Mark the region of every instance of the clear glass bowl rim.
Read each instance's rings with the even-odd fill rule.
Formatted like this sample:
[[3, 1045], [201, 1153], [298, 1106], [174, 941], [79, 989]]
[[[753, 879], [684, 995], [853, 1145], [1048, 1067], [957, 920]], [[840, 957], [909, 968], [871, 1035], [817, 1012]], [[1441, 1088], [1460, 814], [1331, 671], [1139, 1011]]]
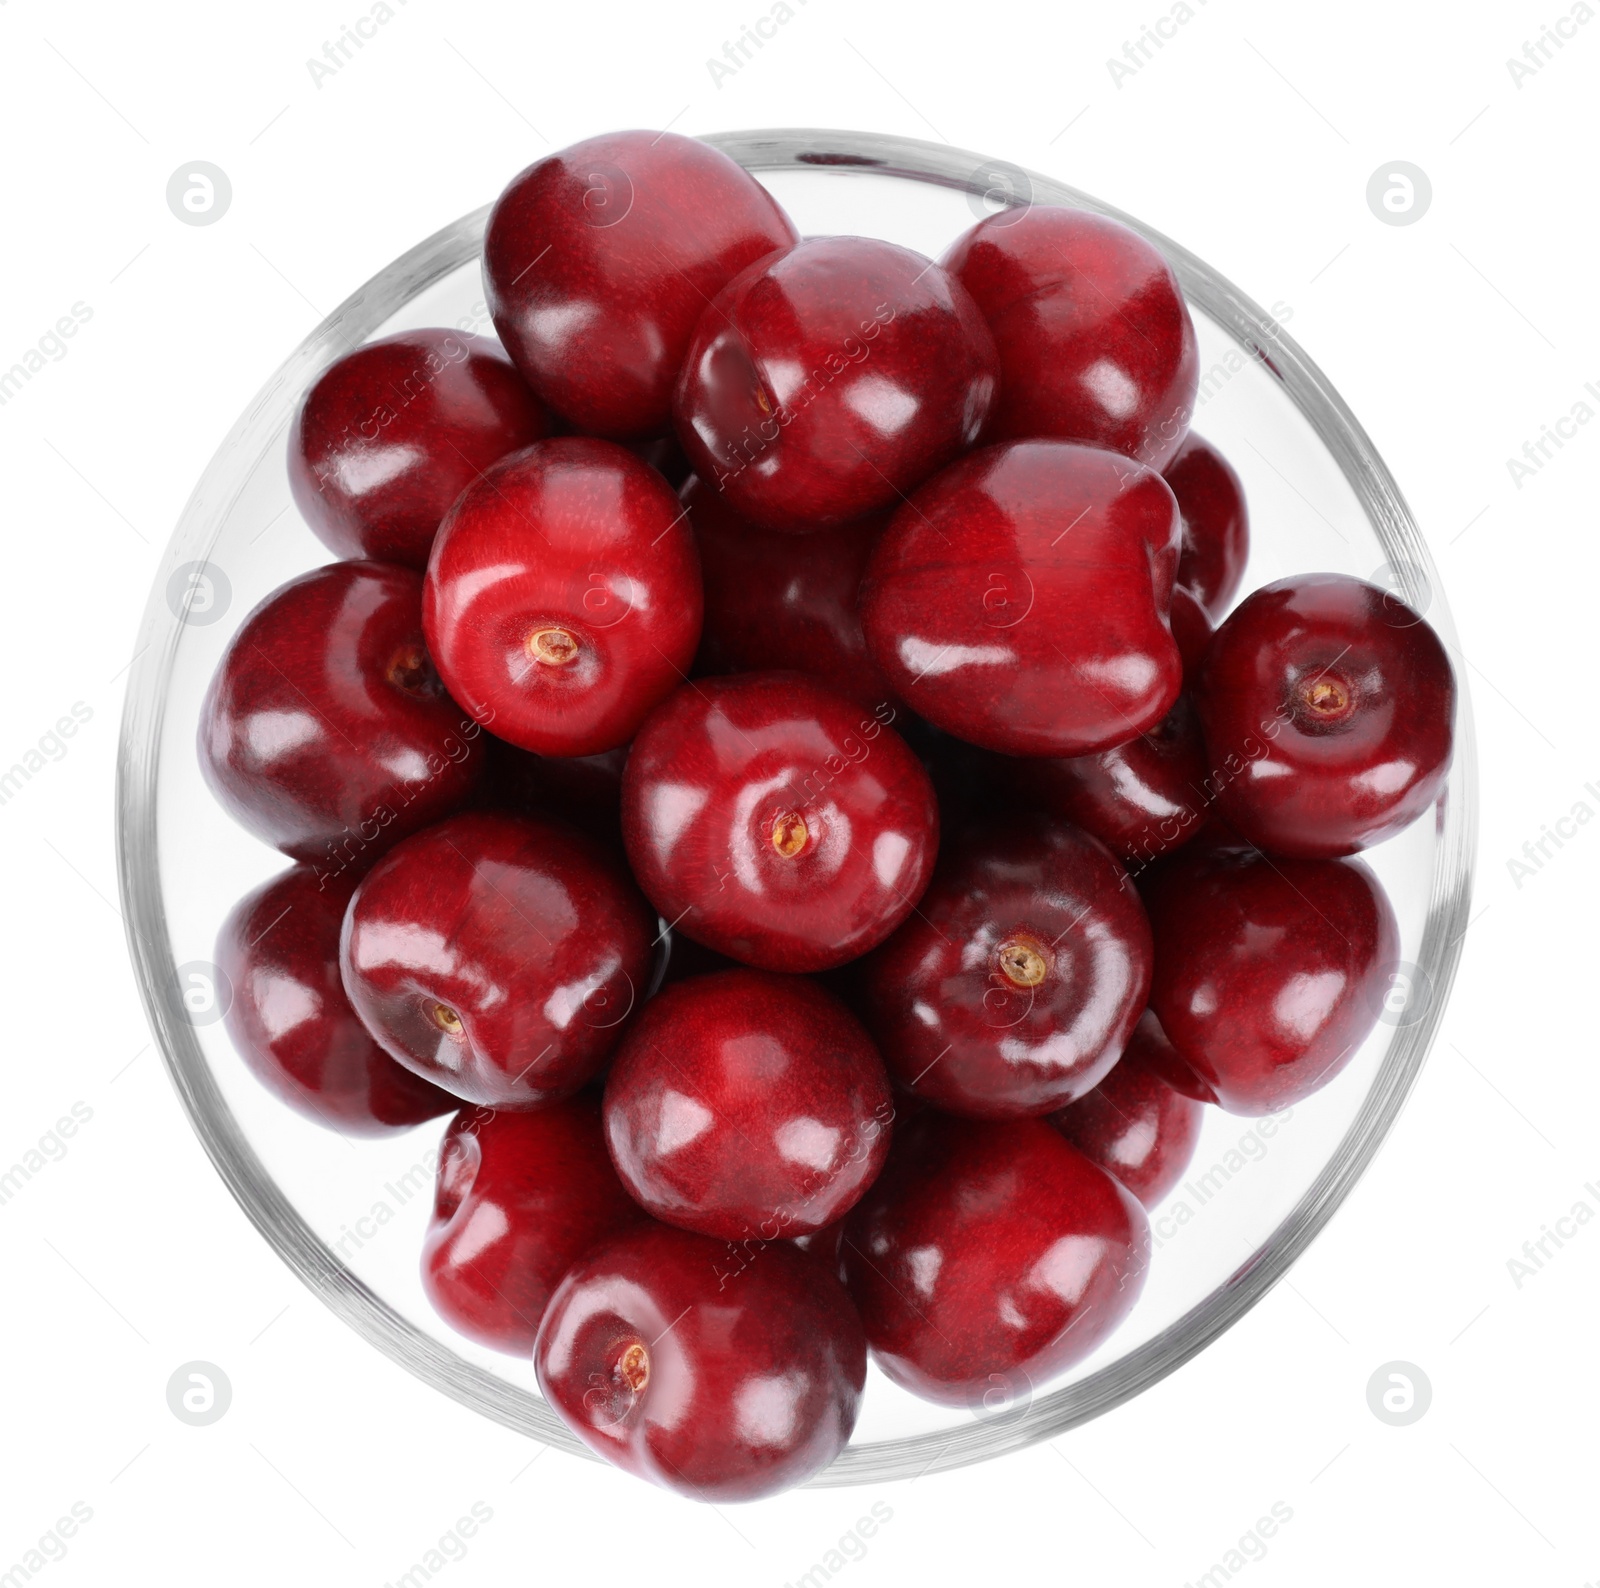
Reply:
[[[591, 1455], [539, 1397], [507, 1384], [420, 1331], [344, 1266], [274, 1184], [221, 1095], [176, 992], [159, 863], [156, 802], [167, 689], [183, 625], [164, 598], [167, 579], [180, 565], [205, 561], [266, 439], [286, 420], [310, 379], [345, 348], [363, 341], [410, 297], [478, 254], [490, 206], [485, 205], [417, 245], [364, 284], [307, 337], [263, 387], [212, 458], [169, 542], [145, 608], [124, 707], [118, 758], [117, 859], [128, 941], [152, 1031], [189, 1119], [229, 1190], [281, 1258], [346, 1323], [421, 1380], [513, 1430], [575, 1454]], [[1268, 1292], [1325, 1226], [1382, 1145], [1416, 1081], [1446, 1006], [1469, 916], [1477, 817], [1477, 772], [1470, 705], [1461, 671], [1456, 753], [1444, 803], [1418, 966], [1433, 991], [1423, 1018], [1397, 1029], [1362, 1108], [1317, 1179], [1262, 1245], [1226, 1281], [1158, 1335], [1078, 1382], [1037, 1397], [1018, 1414], [848, 1449], [809, 1486], [834, 1487], [908, 1478], [993, 1457], [1060, 1434], [1134, 1397], [1205, 1348]], [[1430, 600], [1429, 619], [1454, 644], [1448, 613], [1426, 543], [1387, 466], [1327, 378], [1270, 316], [1200, 259], [1132, 217], [1052, 178], [943, 144], [857, 130], [777, 129], [718, 133], [704, 139], [753, 171], [828, 166], [1090, 210], [1117, 219], [1147, 237], [1172, 262], [1187, 297], [1269, 370], [1333, 456], [1365, 512], [1409, 600]]]

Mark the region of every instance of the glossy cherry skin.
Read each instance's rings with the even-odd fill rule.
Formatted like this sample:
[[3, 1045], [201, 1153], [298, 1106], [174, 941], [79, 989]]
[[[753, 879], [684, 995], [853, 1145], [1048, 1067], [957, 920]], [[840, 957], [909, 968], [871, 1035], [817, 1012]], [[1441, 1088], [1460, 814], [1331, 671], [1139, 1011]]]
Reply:
[[617, 1049], [606, 1082], [604, 1113], [607, 1144], [623, 1182], [641, 1206], [666, 1223], [728, 1240], [790, 1238], [812, 1232], [842, 1217], [875, 1178], [889, 1149], [893, 1107], [882, 1061], [862, 1026], [838, 1000], [805, 979], [742, 969], [670, 985], [646, 1005]]
[[958, 239], [941, 261], [971, 295], [990, 326], [1001, 357], [1000, 397], [985, 439], [1050, 437], [1105, 446], [1160, 471], [1185, 439], [1198, 390], [1199, 360], [1193, 325], [1172, 268], [1155, 248], [1121, 223], [1088, 212], [1039, 204], [992, 214]]
[[983, 1123], [929, 1112], [905, 1123], [886, 1167], [847, 1222], [844, 1243], [844, 1269], [876, 1362], [892, 1380], [925, 1399], [979, 1411], [998, 1397], [1015, 1403], [1087, 1355], [1118, 1326], [1140, 1294], [1151, 1240], [1144, 1210], [1134, 1196], [1041, 1119]]
[[1210, 1086], [1224, 1110], [1249, 1115], [1270, 1113], [1299, 1102], [1327, 1084], [1351, 1058], [1380, 1016], [1399, 958], [1399, 933], [1391, 906], [1372, 871], [1358, 860], [1283, 859], [1207, 841], [1190, 847], [1151, 869], [1143, 886], [1156, 948], [1150, 1003], [1178, 1055]]
[[698, 477], [724, 494], [735, 513], [766, 529], [797, 533], [845, 523], [889, 507], [975, 440], [995, 400], [997, 360], [992, 338], [966, 292], [925, 256], [887, 242], [859, 237], [816, 237], [744, 270], [710, 305], [696, 330], [673, 398], [676, 429]]
[[1192, 431], [1162, 472], [1178, 501], [1183, 523], [1183, 545], [1178, 574], [1178, 585], [1191, 590], [1213, 619], [1221, 619], [1240, 587], [1249, 555], [1249, 518], [1242, 481], [1227, 459], [1209, 442]]
[[609, 441], [573, 436], [544, 441], [502, 460], [462, 494], [439, 529], [424, 587], [423, 618], [431, 649], [448, 687], [475, 719], [518, 747], [548, 756], [581, 758], [626, 745], [649, 710], [687, 675], [700, 634], [702, 603], [697, 552], [679, 503], [662, 477], [627, 449]]
[[694, 476], [681, 494], [700, 552], [705, 598], [705, 618], [698, 669], [707, 674], [788, 669], [807, 673], [870, 710], [893, 700], [889, 685], [868, 653], [859, 615], [859, 588], [870, 553], [888, 517], [813, 532], [802, 539], [768, 534], [734, 515], [722, 494]]
[[1384, 589], [1340, 574], [1306, 574], [1271, 583], [1249, 596], [1217, 631], [1202, 669], [1196, 700], [1217, 783], [1219, 811], [1243, 837], [1278, 856], [1327, 857], [1349, 854], [1393, 836], [1434, 805], [1442, 790], [1452, 757], [1456, 686], [1450, 661], [1437, 635], [1419, 614]]
[[1172, 706], [1181, 684], [1181, 659], [1168, 625], [1179, 547], [1177, 503], [1161, 476], [1100, 448], [1048, 441], [1011, 443], [970, 453], [931, 481], [897, 511], [873, 553], [861, 593], [862, 622], [869, 648], [899, 697], [935, 725], [990, 750], [1012, 755], [1071, 756], [1106, 748], [1153, 728]]
[[1121, 1054], [1146, 1003], [1151, 974], [1151, 936], [1143, 908], [1122, 866], [1096, 839], [1068, 824], [1019, 813], [972, 827], [944, 857], [916, 911], [861, 969], [862, 1008], [894, 1081], [942, 1110], [973, 1117], [999, 1119], [1044, 1114], [1070, 1103], [1097, 1085]]
[[1147, 1208], [1155, 1208], [1178, 1182], [1193, 1155], [1203, 1122], [1204, 1104], [1176, 1089], [1166, 1080], [1167, 1056], [1153, 1054], [1155, 1048], [1171, 1049], [1155, 1017], [1146, 1012], [1121, 1059], [1095, 1089], [1050, 1119], [1070, 1144], [1115, 1177]]
[[202, 706], [198, 737], [201, 766], [213, 793], [235, 819], [261, 839], [331, 875], [364, 866], [395, 841], [445, 816], [472, 795], [485, 761], [480, 727], [446, 694], [425, 647], [421, 617], [422, 579], [412, 569], [352, 560], [303, 574], [272, 593], [248, 616], [224, 654]]
[[462, 490], [495, 460], [549, 434], [549, 417], [499, 346], [491, 340], [448, 328], [404, 332], [365, 345], [335, 362], [318, 379], [300, 404], [289, 438], [289, 479], [295, 502], [313, 531], [337, 556], [399, 563], [423, 571], [439, 523]]
[[573, 1094], [598, 1072], [649, 985], [655, 919], [617, 861], [575, 829], [545, 818], [484, 811], [462, 814], [399, 845], [360, 883], [347, 910], [341, 948], [343, 982], [357, 1012], [385, 1049], [401, 1062], [460, 1098], [493, 1107], [534, 1107]]
[[581, 430], [615, 438], [649, 437], [669, 427], [671, 391], [701, 312], [730, 279], [749, 264], [794, 242], [796, 234], [779, 205], [740, 165], [708, 144], [676, 134], [624, 131], [585, 140], [531, 164], [510, 183], [491, 212], [484, 244], [485, 293], [499, 338], [537, 393]]
[[575, 1263], [548, 1306], [534, 1354], [539, 1390], [584, 1443], [629, 1472], [692, 1498], [713, 1502], [754, 1500], [796, 1484], [830, 1463], [847, 1442], [856, 1421], [866, 1370], [866, 1347], [860, 1321], [843, 1289], [816, 1258], [781, 1240], [732, 1253], [725, 1243], [651, 1221], [620, 1236]]
[[623, 779], [623, 833], [635, 876], [659, 912], [677, 930], [745, 964], [791, 972], [817, 971], [842, 964], [882, 942], [911, 911], [931, 874], [938, 845], [938, 808], [928, 775], [902, 740], [873, 713], [797, 673], [759, 673], [699, 681], [673, 695], [651, 716], [635, 741]]
[[340, 978], [339, 945], [343, 914], [356, 881], [354, 872], [320, 879], [312, 866], [301, 863], [250, 892], [231, 911], [218, 935], [215, 963], [233, 989], [224, 1022], [237, 1051], [259, 1081], [301, 1115], [348, 1136], [377, 1136], [403, 1130], [456, 1108], [456, 1100], [395, 1062], [372, 1038], [349, 1003]]
[[616, 1177], [605, 1149], [597, 1097], [586, 1093], [538, 1110], [517, 1112], [468, 1106], [457, 1114], [441, 1142], [433, 1210], [422, 1250], [421, 1283], [434, 1307], [454, 1329], [483, 1345], [525, 1357], [531, 1355], [543, 1311], [568, 1268], [592, 1249], [644, 1217]]

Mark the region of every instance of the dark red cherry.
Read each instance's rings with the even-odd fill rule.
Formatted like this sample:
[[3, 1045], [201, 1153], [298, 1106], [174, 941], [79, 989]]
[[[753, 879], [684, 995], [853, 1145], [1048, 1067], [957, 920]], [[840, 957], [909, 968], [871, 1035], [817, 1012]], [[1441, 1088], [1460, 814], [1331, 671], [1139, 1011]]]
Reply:
[[853, 1431], [865, 1378], [866, 1348], [860, 1322], [843, 1289], [816, 1258], [781, 1240], [732, 1253], [725, 1242], [649, 1222], [623, 1234], [574, 1264], [547, 1309], [534, 1354], [539, 1387], [556, 1412], [587, 1445], [629, 1472], [692, 1498], [714, 1502], [758, 1499], [800, 1482], [833, 1461]]
[[1143, 909], [1123, 868], [1101, 843], [1073, 826], [1019, 813], [972, 829], [946, 853], [916, 911], [862, 968], [862, 1008], [895, 1082], [948, 1112], [990, 1119], [1044, 1114], [1072, 1102], [1097, 1084], [1122, 1054], [1146, 1001], [1151, 975], [1151, 939]]
[[1249, 555], [1248, 514], [1242, 481], [1224, 456], [1210, 442], [1191, 432], [1163, 472], [1178, 501], [1183, 523], [1183, 544], [1177, 583], [1191, 591], [1213, 619], [1221, 619], [1240, 587]]
[[549, 418], [500, 347], [492, 340], [449, 329], [407, 331], [364, 345], [329, 366], [307, 393], [296, 415], [289, 441], [289, 479], [296, 505], [316, 535], [339, 556], [401, 563], [422, 572], [438, 525], [460, 492], [495, 460], [549, 434]]
[[1173, 270], [1155, 248], [1120, 222], [1078, 210], [1040, 204], [997, 212], [959, 237], [941, 262], [971, 294], [994, 334], [1001, 360], [1000, 397], [985, 439], [1056, 438], [1108, 447], [1159, 471], [1171, 460], [1186, 435], [1198, 390], [1199, 360], [1193, 325]]
[[1219, 811], [1244, 838], [1276, 855], [1327, 857], [1350, 854], [1397, 834], [1439, 799], [1452, 757], [1455, 685], [1451, 663], [1436, 633], [1417, 612], [1386, 590], [1342, 574], [1306, 574], [1271, 583], [1249, 596], [1217, 631], [1204, 663], [1195, 698], [1217, 783]]
[[1183, 1096], [1201, 1103], [1216, 1103], [1217, 1099], [1214, 1089], [1179, 1055], [1162, 1028], [1153, 1010], [1147, 1010], [1141, 1018], [1130, 1046], [1137, 1045], [1141, 1058], [1150, 1071]]
[[1379, 1018], [1399, 958], [1398, 928], [1389, 902], [1373, 873], [1361, 861], [1279, 858], [1202, 841], [1148, 871], [1144, 892], [1156, 946], [1150, 1004], [1177, 1053], [1211, 1087], [1223, 1109], [1242, 1114], [1267, 1114], [1297, 1103], [1325, 1085], [1348, 1063]]
[[1165, 1078], [1165, 1056], [1152, 1056], [1156, 1047], [1170, 1048], [1154, 1016], [1146, 1012], [1121, 1059], [1095, 1089], [1050, 1119], [1069, 1143], [1116, 1178], [1148, 1208], [1154, 1208], [1179, 1181], [1194, 1152], [1203, 1121], [1204, 1104], [1175, 1089]]
[[630, 450], [661, 474], [675, 491], [681, 490], [691, 477], [690, 465], [675, 434], [668, 434], [627, 443]]
[[975, 440], [994, 400], [997, 365], [993, 341], [967, 293], [925, 255], [869, 237], [813, 237], [744, 270], [706, 310], [686, 356], [673, 400], [677, 431], [698, 477], [725, 495], [736, 514], [767, 529], [797, 533], [847, 523], [893, 504]]
[[694, 476], [682, 494], [700, 552], [705, 594], [705, 619], [699, 663], [702, 671], [712, 674], [783, 669], [805, 672], [870, 709], [892, 701], [890, 687], [867, 651], [858, 608], [859, 587], [870, 553], [887, 517], [814, 532], [801, 539], [768, 534], [736, 516], [720, 493]]
[[1128, 1314], [1142, 1287], [1151, 1243], [1146, 1215], [1133, 1195], [1041, 1120], [979, 1123], [929, 1112], [905, 1123], [883, 1173], [847, 1221], [843, 1265], [876, 1362], [892, 1380], [928, 1400], [979, 1410], [999, 1397], [1015, 1402], [1091, 1353]]
[[777, 202], [730, 157], [698, 140], [667, 132], [624, 131], [587, 139], [532, 164], [509, 184], [491, 212], [484, 244], [484, 285], [496, 330], [517, 365], [543, 399], [585, 432], [620, 438], [651, 436], [668, 428], [672, 390], [695, 326], [707, 304], [735, 274], [773, 250], [791, 246], [796, 234]]
[[1167, 623], [1180, 544], [1177, 504], [1161, 476], [1100, 448], [1050, 441], [1013, 443], [970, 453], [923, 487], [895, 515], [872, 555], [860, 598], [867, 645], [898, 695], [936, 726], [988, 749], [1012, 755], [1071, 756], [1109, 747], [1153, 728], [1172, 706], [1181, 684], [1181, 660]]
[[938, 843], [938, 814], [931, 783], [915, 756], [879, 716], [797, 673], [761, 673], [698, 681], [673, 695], [650, 717], [634, 743], [623, 782], [623, 824], [628, 853], [641, 886], [672, 928], [742, 962], [773, 970], [804, 973], [842, 964], [881, 942], [911, 912], [931, 872]]
[[1180, 584], [1173, 588], [1169, 625], [1180, 654], [1185, 687], [1192, 688], [1196, 682], [1215, 627], [1210, 615], [1194, 593]]
[[483, 1345], [525, 1357], [531, 1355], [540, 1321], [554, 1290], [569, 1267], [595, 1247], [644, 1217], [617, 1179], [604, 1146], [598, 1099], [588, 1093], [528, 1113], [469, 1107], [458, 1112], [441, 1142], [434, 1205], [422, 1251], [421, 1278], [431, 1303], [452, 1328]]
[[477, 720], [520, 748], [548, 756], [583, 757], [626, 745], [650, 709], [685, 677], [699, 638], [702, 602], [697, 552], [681, 507], [661, 476], [623, 446], [576, 435], [542, 442], [501, 461], [461, 495], [439, 530], [426, 579], [422, 617], [444, 682]]
[[861, 1025], [837, 999], [802, 978], [741, 969], [697, 978], [668, 987], [646, 1005], [616, 1051], [606, 1082], [604, 1109], [607, 1144], [624, 1184], [643, 1207], [667, 1223], [728, 1240], [788, 1238], [811, 1232], [842, 1217], [876, 1176], [888, 1151], [893, 1108], [881, 1059]]
[[545, 818], [484, 811], [462, 814], [395, 847], [358, 886], [347, 911], [341, 953], [344, 985], [358, 1014], [384, 1047], [400, 1062], [465, 1100], [495, 1107], [535, 1107], [574, 1093], [598, 1072], [649, 985], [654, 918], [617, 861], [575, 829]]
[[445, 692], [425, 647], [421, 617], [422, 578], [414, 570], [353, 560], [316, 570], [282, 585], [251, 612], [223, 655], [200, 712], [200, 765], [213, 792], [234, 819], [268, 843], [331, 874], [365, 866], [390, 844], [447, 814], [471, 795], [485, 762], [479, 728]]
[[233, 988], [225, 1025], [242, 1060], [262, 1084], [304, 1116], [345, 1135], [364, 1136], [403, 1130], [455, 1108], [456, 1100], [395, 1062], [378, 1046], [352, 1009], [341, 983], [339, 960], [340, 925], [356, 879], [354, 872], [320, 878], [312, 865], [296, 865], [245, 896], [230, 913], [217, 937], [216, 964]]

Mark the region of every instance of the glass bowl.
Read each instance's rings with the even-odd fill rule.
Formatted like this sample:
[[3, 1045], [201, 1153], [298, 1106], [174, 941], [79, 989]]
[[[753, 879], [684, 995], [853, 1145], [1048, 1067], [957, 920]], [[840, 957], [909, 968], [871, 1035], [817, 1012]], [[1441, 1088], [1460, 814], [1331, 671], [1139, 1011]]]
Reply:
[[[194, 747], [201, 696], [230, 635], [259, 600], [287, 578], [330, 559], [291, 506], [284, 459], [286, 433], [300, 395], [326, 365], [363, 340], [414, 326], [451, 325], [492, 335], [478, 272], [487, 205], [410, 250], [354, 293], [289, 356], [240, 418], [206, 470], [168, 546], [146, 608], [123, 719], [119, 768], [119, 873], [129, 940], [150, 1022], [181, 1101], [226, 1185], [280, 1256], [339, 1316], [421, 1379], [489, 1417], [553, 1446], [587, 1455], [538, 1395], [531, 1362], [490, 1353], [456, 1336], [432, 1313], [417, 1278], [442, 1120], [387, 1139], [354, 1141], [317, 1128], [275, 1101], [247, 1072], [226, 1037], [212, 942], [232, 903], [287, 862], [233, 825], [203, 785]], [[1054, 1436], [1129, 1399], [1200, 1351], [1264, 1295], [1325, 1225], [1378, 1150], [1410, 1091], [1439, 1023], [1468, 915], [1476, 810], [1474, 748], [1464, 677], [1454, 766], [1434, 816], [1368, 854], [1400, 919], [1404, 965], [1370, 1039], [1332, 1085], [1286, 1114], [1254, 1121], [1210, 1109], [1189, 1174], [1152, 1216], [1156, 1244], [1146, 1289], [1124, 1326], [1068, 1375], [1031, 1393], [953, 1411], [916, 1400], [873, 1370], [855, 1440], [814, 1485], [848, 1485], [960, 1466]], [[1174, 265], [1197, 321], [1203, 371], [1196, 428], [1224, 450], [1246, 481], [1255, 537], [1244, 590], [1296, 571], [1333, 569], [1386, 584], [1425, 613], [1454, 652], [1454, 630], [1424, 541], [1389, 471], [1346, 405], [1283, 328], [1293, 309], [1263, 310], [1191, 254], [1130, 218], [1054, 180], [943, 145], [856, 132], [784, 130], [722, 134], [708, 139], [761, 177], [802, 231], [881, 235], [937, 257], [960, 231], [1001, 205], [1063, 203], [1113, 216], [1146, 235]]]

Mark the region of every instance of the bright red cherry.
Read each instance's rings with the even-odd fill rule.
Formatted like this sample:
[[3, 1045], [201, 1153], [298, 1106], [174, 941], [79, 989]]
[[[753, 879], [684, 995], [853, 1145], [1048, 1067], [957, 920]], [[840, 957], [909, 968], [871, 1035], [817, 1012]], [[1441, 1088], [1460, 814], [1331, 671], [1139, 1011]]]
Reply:
[[339, 976], [339, 940], [345, 908], [355, 884], [355, 873], [319, 878], [314, 866], [296, 865], [245, 896], [229, 914], [217, 938], [216, 964], [233, 988], [225, 1018], [227, 1030], [245, 1064], [268, 1089], [307, 1118], [346, 1135], [367, 1136], [403, 1130], [455, 1108], [456, 1100], [395, 1062], [376, 1044], [351, 1007]]
[[640, 885], [672, 927], [748, 965], [792, 972], [816, 971], [842, 964], [881, 942], [912, 911], [933, 867], [938, 841], [938, 810], [928, 775], [902, 740], [873, 713], [796, 673], [762, 673], [699, 681], [673, 695], [653, 714], [635, 740], [623, 781], [623, 823], [627, 850]]
[[202, 706], [198, 737], [201, 768], [216, 797], [236, 820], [263, 840], [331, 875], [364, 866], [396, 840], [441, 818], [468, 799], [485, 763], [480, 729], [445, 692], [428, 654], [421, 619], [422, 578], [411, 569], [353, 560], [316, 570], [282, 585], [252, 611], [225, 651]]
[[604, 1112], [607, 1143], [623, 1183], [644, 1208], [667, 1223], [728, 1240], [790, 1238], [814, 1231], [842, 1217], [876, 1176], [888, 1151], [893, 1107], [881, 1059], [861, 1025], [836, 998], [802, 978], [741, 969], [697, 978], [668, 987], [646, 1005], [616, 1051], [606, 1082]]
[[870, 553], [887, 517], [814, 532], [801, 539], [768, 534], [734, 515], [724, 496], [694, 476], [682, 493], [700, 552], [705, 594], [705, 619], [699, 663], [701, 672], [718, 673], [787, 669], [807, 673], [871, 710], [893, 700], [889, 685], [867, 651], [858, 608], [859, 587]]
[[1166, 1078], [1173, 1054], [1155, 1016], [1147, 1012], [1141, 1019], [1124, 1055], [1095, 1089], [1050, 1119], [1070, 1144], [1114, 1176], [1148, 1208], [1156, 1207], [1179, 1181], [1194, 1152], [1203, 1121], [1204, 1104], [1174, 1088]]
[[1143, 1283], [1151, 1243], [1145, 1212], [1133, 1195], [1040, 1119], [997, 1123], [955, 1119], [929, 1112], [905, 1124], [883, 1173], [849, 1218], [843, 1259], [849, 1291], [858, 1306], [875, 1359], [890, 1379], [928, 1400], [979, 1410], [999, 1396], [1018, 1401], [1095, 1350], [1131, 1310]]
[[930, 260], [914, 251], [873, 238], [813, 237], [742, 272], [706, 310], [687, 354], [674, 397], [676, 429], [698, 477], [725, 495], [735, 513], [769, 530], [801, 532], [842, 524], [890, 506], [975, 440], [995, 398], [997, 363], [993, 340], [966, 292]]
[[1206, 657], [1195, 698], [1217, 779], [1219, 811], [1243, 837], [1276, 855], [1328, 857], [1350, 854], [1396, 834], [1436, 803], [1452, 758], [1455, 685], [1451, 663], [1436, 633], [1417, 612], [1386, 590], [1342, 574], [1308, 574], [1277, 581], [1251, 594], [1218, 630]]
[[1120, 1056], [1145, 1005], [1151, 974], [1151, 939], [1143, 908], [1122, 866], [1095, 838], [1064, 823], [1019, 814], [971, 829], [944, 857], [915, 913], [862, 968], [862, 1007], [895, 1082], [946, 1111], [985, 1119], [1044, 1114], [1072, 1102], [1097, 1084]]
[[581, 430], [617, 438], [646, 437], [667, 429], [671, 390], [704, 307], [736, 273], [763, 256], [794, 244], [796, 233], [777, 202], [738, 164], [711, 146], [677, 134], [628, 131], [587, 139], [532, 164], [511, 182], [493, 208], [484, 242], [484, 279], [489, 306], [499, 337], [537, 393]]
[[1198, 391], [1199, 358], [1193, 325], [1173, 270], [1155, 248], [1117, 221], [1078, 210], [1044, 205], [998, 211], [963, 234], [941, 261], [971, 294], [989, 325], [1000, 353], [1000, 397], [985, 438], [992, 440], [1050, 437], [1108, 447], [1159, 471], [1171, 460], [1186, 435]]
[[755, 1247], [739, 1266], [723, 1242], [651, 1222], [615, 1238], [571, 1267], [548, 1307], [534, 1353], [539, 1387], [556, 1412], [586, 1444], [624, 1469], [691, 1498], [712, 1502], [755, 1500], [801, 1482], [831, 1462], [848, 1441], [856, 1420], [866, 1372], [866, 1348], [860, 1322], [843, 1289], [816, 1258], [781, 1240]]
[[452, 1328], [483, 1345], [525, 1357], [531, 1355], [540, 1321], [554, 1290], [569, 1267], [594, 1248], [643, 1217], [617, 1178], [605, 1149], [597, 1097], [585, 1094], [528, 1113], [469, 1107], [456, 1114], [441, 1143], [433, 1210], [423, 1248], [420, 1277], [431, 1302]]
[[517, 746], [546, 756], [586, 757], [626, 745], [649, 710], [687, 675], [700, 634], [702, 602], [697, 552], [683, 512], [663, 478], [623, 446], [575, 435], [538, 443], [492, 467], [458, 499], [440, 528], [426, 578], [422, 613], [430, 647], [446, 684], [477, 721]]
[[289, 441], [289, 479], [295, 502], [315, 534], [339, 556], [401, 563], [422, 572], [439, 523], [460, 492], [495, 460], [549, 434], [549, 418], [500, 347], [491, 340], [447, 328], [403, 332], [362, 346], [331, 365], [308, 391], [297, 413]]
[[1213, 619], [1221, 619], [1241, 585], [1249, 553], [1249, 521], [1242, 481], [1227, 459], [1210, 442], [1191, 432], [1162, 472], [1178, 501], [1183, 523], [1183, 545], [1178, 574], [1178, 585], [1191, 590]]
[[1177, 1053], [1211, 1087], [1223, 1109], [1242, 1114], [1267, 1114], [1297, 1103], [1327, 1084], [1349, 1061], [1378, 1020], [1399, 956], [1398, 928], [1391, 906], [1373, 873], [1361, 861], [1277, 858], [1205, 841], [1180, 852], [1149, 872], [1143, 887], [1156, 947], [1150, 1004]]
[[400, 1062], [461, 1098], [493, 1107], [536, 1107], [575, 1092], [597, 1073], [649, 985], [654, 918], [617, 861], [576, 830], [544, 818], [486, 811], [462, 814], [395, 847], [358, 886], [347, 911], [341, 953], [344, 985], [359, 1015], [383, 1046]]
[[1174, 704], [1181, 682], [1181, 659], [1168, 626], [1180, 531], [1176, 501], [1161, 476], [1100, 448], [1048, 441], [1015, 443], [975, 451], [943, 471], [897, 512], [873, 553], [860, 598], [868, 647], [900, 697], [934, 724], [987, 749], [1018, 756], [1074, 756], [1118, 744], [1154, 727]]

